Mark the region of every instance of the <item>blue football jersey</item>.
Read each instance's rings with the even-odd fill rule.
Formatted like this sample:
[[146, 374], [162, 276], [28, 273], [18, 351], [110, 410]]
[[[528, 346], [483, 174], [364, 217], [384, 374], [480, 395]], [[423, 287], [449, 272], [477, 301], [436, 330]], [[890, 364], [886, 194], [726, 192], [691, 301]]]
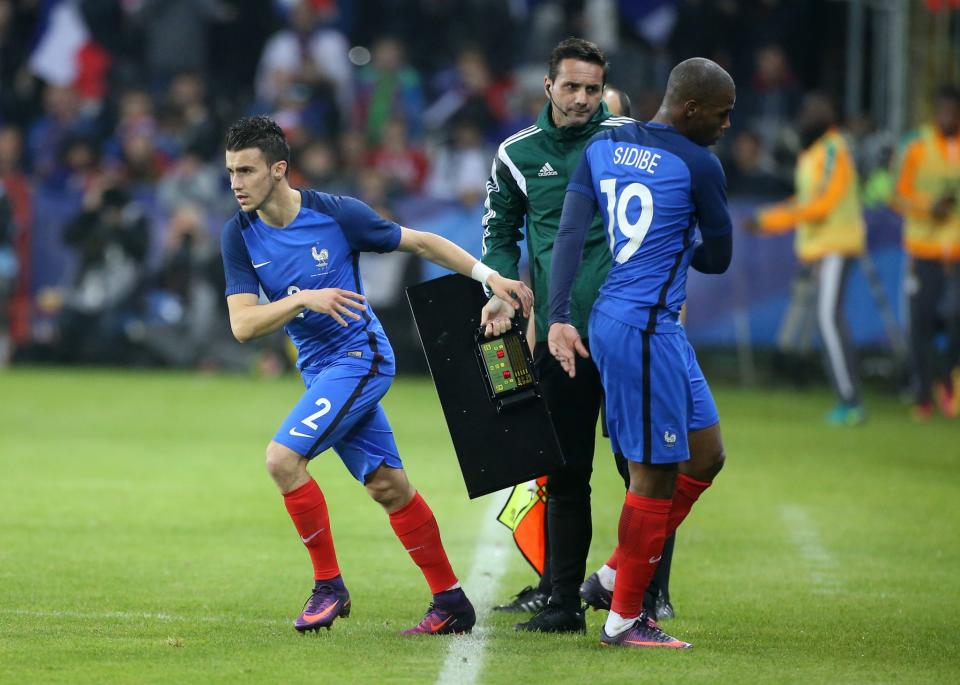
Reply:
[[628, 124], [599, 133], [589, 141], [579, 166], [572, 176], [568, 188], [595, 200], [606, 225], [613, 264], [594, 307], [616, 319], [651, 331], [675, 326], [681, 306], [685, 300], [686, 273], [695, 247], [697, 229], [706, 236], [727, 235], [733, 230], [726, 203], [725, 178], [719, 161], [709, 150], [691, 141], [670, 126], [650, 122]]
[[[301, 208], [293, 222], [281, 229], [266, 225], [255, 212], [240, 212], [225, 225], [221, 239], [227, 296], [240, 293], [259, 294], [261, 288], [271, 303], [305, 289], [339, 288], [364, 293], [358, 263], [361, 251], [386, 252], [395, 250], [400, 240], [401, 228], [395, 223], [384, 219], [359, 200], [303, 189]], [[390, 375], [395, 372], [394, 354], [384, 331], [372, 308], [368, 305], [360, 321], [349, 320], [345, 329], [328, 315], [306, 310], [283, 326], [298, 351], [297, 367], [302, 370], [316, 371], [334, 359], [345, 355], [370, 360], [378, 372]]]

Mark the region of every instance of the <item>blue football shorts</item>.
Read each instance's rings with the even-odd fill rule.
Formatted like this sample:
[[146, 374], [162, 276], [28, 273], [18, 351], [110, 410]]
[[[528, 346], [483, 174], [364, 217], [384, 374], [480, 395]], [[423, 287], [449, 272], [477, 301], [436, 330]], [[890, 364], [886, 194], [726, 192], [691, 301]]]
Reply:
[[344, 357], [315, 373], [302, 372], [307, 390], [287, 417], [273, 439], [309, 460], [332, 447], [352, 475], [363, 484], [367, 475], [383, 464], [393, 468], [403, 468], [391, 428], [380, 402], [391, 385], [393, 377], [371, 372], [369, 361]]
[[606, 420], [613, 451], [632, 461], [655, 464], [675, 463], [689, 460], [688, 433], [715, 425], [719, 420], [718, 411], [706, 380], [682, 328], [666, 333], [646, 333], [640, 328], [626, 324], [594, 310], [590, 318], [589, 331], [590, 351], [600, 372], [605, 395]]

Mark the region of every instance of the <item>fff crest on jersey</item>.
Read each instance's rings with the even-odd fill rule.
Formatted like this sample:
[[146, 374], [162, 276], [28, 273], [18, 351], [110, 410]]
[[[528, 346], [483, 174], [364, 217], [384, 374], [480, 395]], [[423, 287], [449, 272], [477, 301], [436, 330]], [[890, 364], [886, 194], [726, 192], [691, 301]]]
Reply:
[[311, 249], [311, 254], [316, 263], [318, 271], [323, 274], [327, 273], [329, 269], [329, 251], [325, 248], [319, 248], [319, 243], [315, 243]]

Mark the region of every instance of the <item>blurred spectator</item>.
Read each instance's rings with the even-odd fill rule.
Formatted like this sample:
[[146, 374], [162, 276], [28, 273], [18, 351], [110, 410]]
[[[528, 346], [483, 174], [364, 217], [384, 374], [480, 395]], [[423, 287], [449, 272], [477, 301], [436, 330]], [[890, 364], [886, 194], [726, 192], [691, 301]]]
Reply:
[[338, 174], [342, 182], [349, 188], [356, 188], [360, 182], [367, 167], [369, 151], [364, 134], [356, 130], [347, 130], [339, 138], [338, 154], [340, 163]]
[[232, 10], [230, 5], [220, 0], [141, 0], [134, 4], [136, 15], [143, 29], [146, 64], [153, 87], [159, 92], [166, 88], [176, 74], [188, 71], [201, 72], [206, 71], [209, 52], [209, 24], [215, 21], [223, 22], [231, 18]]
[[403, 192], [420, 192], [428, 172], [428, 162], [424, 151], [408, 139], [406, 123], [400, 119], [392, 119], [385, 124], [380, 145], [371, 150], [369, 155], [368, 166], [384, 176], [392, 193]]
[[173, 78], [167, 98], [164, 121], [162, 127], [167, 137], [171, 138], [178, 151], [193, 150], [199, 155], [208, 158], [219, 154], [220, 140], [221, 136], [219, 126], [207, 101], [206, 87], [199, 72], [182, 72]]
[[31, 113], [35, 88], [34, 80], [26, 64], [35, 37], [38, 8], [35, 3], [14, 2], [10, 0], [0, 0], [0, 85], [0, 121], [5, 122], [26, 123]]
[[423, 105], [420, 76], [414, 68], [406, 63], [403, 46], [396, 38], [385, 37], [378, 40], [372, 51], [372, 62], [359, 71], [355, 107], [355, 118], [370, 143], [377, 144], [383, 138], [388, 122], [400, 116], [406, 123], [407, 130], [412, 138], [419, 138]]
[[770, 198], [783, 196], [790, 193], [791, 185], [778, 176], [773, 161], [762, 147], [759, 137], [751, 131], [741, 131], [735, 135], [731, 148], [731, 155], [723, 167], [726, 173], [728, 194], [732, 196], [746, 196]]
[[26, 343], [30, 333], [30, 280], [31, 232], [33, 213], [30, 179], [24, 172], [22, 161], [23, 141], [19, 128], [5, 127], [0, 130], [0, 188], [4, 210], [0, 214], [2, 221], [0, 235], [0, 284], [0, 320], [0, 338], [7, 338], [5, 350], [0, 350], [0, 366], [9, 356], [12, 347]]
[[182, 156], [178, 158], [160, 180], [157, 186], [157, 197], [160, 208], [168, 214], [172, 214], [182, 205], [189, 204], [204, 208], [209, 215], [221, 217], [235, 211], [236, 203], [226, 184], [222, 165], [216, 166], [208, 161], [198, 148], [192, 147], [186, 150]]
[[73, 137], [64, 142], [60, 157], [60, 164], [65, 175], [62, 186], [65, 190], [82, 196], [89, 188], [102, 174], [100, 153], [96, 142], [87, 137]]
[[352, 67], [347, 57], [349, 45], [345, 36], [330, 24], [338, 11], [335, 4], [319, 5], [308, 0], [298, 0], [290, 11], [289, 26], [272, 35], [263, 50], [257, 74], [257, 96], [261, 103], [276, 105], [287, 89], [294, 85], [303, 86], [316, 107], [325, 111], [313, 118], [322, 126], [314, 129], [316, 133], [328, 135], [336, 133], [341, 122], [348, 119], [352, 102]]
[[43, 96], [43, 113], [34, 121], [29, 130], [27, 141], [28, 159], [33, 172], [41, 183], [56, 183], [64, 178], [64, 169], [60, 164], [60, 153], [66, 140], [73, 137], [81, 137], [94, 134], [94, 121], [80, 110], [80, 102], [72, 87], [47, 84]]
[[455, 68], [440, 73], [434, 83], [436, 90], [442, 94], [424, 111], [424, 123], [430, 129], [441, 129], [453, 121], [467, 121], [482, 132], [483, 137], [493, 143], [501, 138], [502, 127], [507, 118], [507, 95], [511, 85], [509, 81], [494, 79], [484, 56], [477, 48], [466, 48], [458, 54]]
[[336, 195], [352, 195], [356, 192], [349, 180], [342, 173], [337, 151], [329, 141], [317, 139], [312, 141], [304, 148], [293, 155], [293, 162], [294, 166], [291, 172], [291, 185], [301, 188], [305, 187], [314, 188]]
[[[894, 197], [896, 207], [904, 216], [903, 244], [909, 258], [904, 287], [908, 302], [909, 335], [914, 376], [914, 419], [924, 421], [932, 417], [934, 399], [944, 415], [954, 418], [959, 414], [956, 383], [950, 372], [960, 366], [960, 90], [950, 87], [941, 89], [936, 99], [934, 121], [923, 126], [909, 137], [900, 152]], [[946, 339], [942, 349], [938, 349], [936, 338], [941, 327]]]
[[122, 363], [130, 356], [125, 326], [136, 316], [137, 304], [134, 297], [141, 270], [145, 262], [149, 240], [148, 223], [138, 206], [132, 203], [126, 190], [118, 186], [105, 187], [96, 183], [86, 194], [81, 211], [66, 225], [63, 241], [77, 253], [78, 265], [73, 284], [63, 297], [63, 305], [57, 320], [59, 335], [51, 351], [54, 361], [68, 361]]
[[6, 192], [6, 188], [0, 182], [0, 368], [6, 366], [12, 353], [12, 346], [10, 330], [10, 312], [12, 304], [18, 268], [18, 260], [15, 243], [16, 237], [16, 228], [13, 218], [12, 208]]
[[231, 366], [227, 355], [234, 351], [227, 344], [228, 329], [224, 324], [222, 271], [217, 247], [211, 239], [207, 223], [200, 207], [183, 202], [174, 212], [167, 225], [159, 268], [146, 280], [142, 316], [136, 325], [128, 328], [132, 336], [161, 364], [179, 367], [214, 367]]
[[426, 187], [426, 193], [436, 199], [461, 202], [467, 208], [473, 208], [484, 196], [486, 180], [490, 173], [490, 151], [484, 147], [480, 130], [475, 123], [468, 118], [454, 123], [452, 133], [452, 140], [440, 147], [432, 158], [430, 174]]
[[748, 88], [739, 89], [734, 118], [737, 126], [744, 126], [757, 134], [765, 151], [774, 156], [777, 163], [781, 161], [782, 150], [789, 142], [793, 119], [800, 106], [801, 93], [782, 47], [776, 44], [769, 44], [756, 51], [755, 69]]

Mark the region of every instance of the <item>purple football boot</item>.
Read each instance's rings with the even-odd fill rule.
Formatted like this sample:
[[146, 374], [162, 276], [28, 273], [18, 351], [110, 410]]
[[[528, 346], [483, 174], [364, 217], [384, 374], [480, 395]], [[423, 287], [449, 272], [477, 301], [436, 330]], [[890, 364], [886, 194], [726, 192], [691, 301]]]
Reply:
[[692, 648], [692, 644], [685, 642], [666, 634], [652, 618], [642, 613], [633, 625], [622, 633], [612, 637], [606, 634], [605, 629], [601, 627], [600, 639], [601, 645], [631, 648], [662, 648], [685, 649]]
[[351, 608], [351, 599], [340, 576], [336, 578], [319, 582], [306, 602], [302, 611], [293, 624], [295, 629], [300, 632], [316, 631], [323, 627], [329, 630], [336, 617], [348, 618]]
[[434, 595], [433, 599], [424, 617], [417, 626], [400, 633], [404, 635], [434, 634], [433, 635], [470, 633], [476, 621], [475, 610], [461, 588], [438, 593]]

